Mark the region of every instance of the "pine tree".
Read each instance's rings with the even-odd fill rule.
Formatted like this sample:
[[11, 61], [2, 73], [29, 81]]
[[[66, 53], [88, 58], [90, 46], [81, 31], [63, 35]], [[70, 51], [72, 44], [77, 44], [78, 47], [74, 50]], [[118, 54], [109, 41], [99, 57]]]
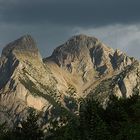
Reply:
[[83, 131], [83, 135], [82, 136], [84, 140], [102, 140], [100, 139], [108, 140], [109, 138], [109, 133], [106, 126], [105, 122], [103, 122], [102, 118], [102, 114], [104, 110], [103, 109], [101, 105], [100, 105], [98, 101], [96, 101], [93, 99], [87, 99], [84, 105], [84, 109], [82, 109], [82, 113], [80, 113], [80, 119], [82, 123], [80, 125], [81, 128], [83, 128], [82, 133]]
[[40, 128], [38, 124], [38, 116], [36, 112], [35, 111], [31, 111], [28, 116], [26, 120], [21, 122], [21, 126], [22, 126], [21, 130], [20, 134], [21, 132], [21, 137], [22, 137], [27, 140], [39, 140], [43, 139], [43, 133]]

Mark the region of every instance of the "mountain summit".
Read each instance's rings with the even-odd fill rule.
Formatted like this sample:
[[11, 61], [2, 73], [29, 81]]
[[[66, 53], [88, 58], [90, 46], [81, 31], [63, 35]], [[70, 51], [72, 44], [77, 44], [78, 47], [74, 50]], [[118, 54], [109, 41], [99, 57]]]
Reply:
[[4, 48], [2, 52], [2, 56], [8, 56], [8, 54], [15, 51], [16, 52], [22, 53], [27, 52], [34, 53], [38, 53], [38, 49], [36, 45], [36, 43], [30, 35], [26, 35], [24, 36], [23, 36], [20, 38], [10, 43]]
[[95, 37], [91, 37], [84, 35], [78, 35], [74, 36], [63, 44], [55, 49], [51, 56], [42, 60], [36, 44], [30, 35], [26, 35], [12, 42], [5, 47], [2, 52], [2, 56], [0, 59], [0, 116], [4, 121], [7, 120], [12, 127], [15, 124], [17, 120], [26, 118], [27, 115], [30, 108], [32, 108], [42, 113], [41, 119], [43, 123], [53, 118], [58, 118], [61, 114], [61, 109], [66, 112], [72, 114], [77, 114], [79, 105], [79, 99], [84, 98], [93, 97], [99, 99], [102, 104], [105, 104], [110, 94], [114, 94], [120, 97], [128, 97], [133, 94], [133, 90], [140, 90], [140, 69], [139, 62], [133, 58], [128, 56], [124, 53], [119, 50], [114, 50], [103, 43]]
[[94, 68], [101, 74], [103, 74], [107, 72], [116, 70], [117, 69], [122, 69], [126, 66], [131, 64], [133, 60], [125, 55], [125, 54], [118, 50], [116, 50], [116, 51], [109, 47], [104, 44], [100, 41], [94, 37], [89, 37], [85, 35], [79, 35], [72, 37], [72, 38], [62, 45], [55, 49], [51, 57], [51, 59], [55, 61], [59, 66], [64, 67], [72, 72], [73, 68], [74, 62], [78, 62], [80, 64], [76, 66], [79, 66], [82, 62], [83, 68], [86, 64], [93, 69]]
[[[129, 57], [124, 53], [118, 50], [114, 50], [103, 43], [99, 40], [94, 37], [90, 37], [85, 35], [76, 35], [78, 36], [74, 36], [61, 46], [57, 47], [49, 58], [44, 59], [44, 62], [49, 65], [49, 64], [53, 62], [53, 63], [57, 64], [60, 69], [66, 71], [70, 74], [71, 79], [71, 83], [74, 83], [80, 93], [80, 95], [87, 94], [89, 93], [84, 93], [85, 90], [102, 79], [116, 74], [121, 72], [121, 71], [125, 70], [126, 67], [132, 65], [135, 61], [135, 59]], [[59, 73], [55, 74], [57, 72], [54, 72], [55, 76]], [[53, 69], [52, 67], [52, 71], [55, 71]], [[59, 70], [58, 68], [57, 71]]]

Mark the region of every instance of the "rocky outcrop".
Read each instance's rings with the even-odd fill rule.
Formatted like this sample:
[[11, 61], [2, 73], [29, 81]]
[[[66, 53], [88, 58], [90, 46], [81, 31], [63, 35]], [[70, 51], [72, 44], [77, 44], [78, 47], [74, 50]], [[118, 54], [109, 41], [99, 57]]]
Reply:
[[5, 47], [2, 52], [2, 55], [0, 59], [0, 117], [9, 122], [9, 124], [14, 124], [18, 118], [22, 118], [24, 119], [27, 115], [29, 108], [33, 108], [38, 111], [42, 113], [42, 120], [47, 114], [47, 119], [54, 117], [59, 116], [62, 108], [66, 112], [73, 113], [77, 113], [78, 109], [78, 104], [79, 98], [84, 98], [88, 97], [93, 96], [100, 99], [103, 104], [108, 98], [110, 94], [115, 94], [120, 97], [128, 97], [133, 94], [134, 89], [140, 90], [140, 69], [139, 62], [133, 58], [129, 57], [125, 54], [118, 50], [114, 50], [103, 43], [99, 40], [94, 37], [89, 37], [85, 35], [78, 35], [73, 37], [61, 46], [57, 47], [49, 58], [42, 59], [35, 42], [30, 35], [25, 35], [17, 40], [12, 42]]
[[[79, 93], [79, 96], [87, 96], [91, 89], [95, 88], [95, 86], [99, 84], [103, 79], [107, 79], [107, 78], [120, 73], [124, 70], [127, 68], [125, 67], [131, 66], [135, 61], [135, 59], [127, 56], [127, 55], [119, 50], [114, 50], [104, 44], [99, 40], [94, 37], [89, 37], [85, 35], [76, 35], [78, 36], [73, 36], [72, 38], [62, 45], [56, 48], [52, 54], [49, 58], [44, 59], [44, 61], [48, 66], [50, 63], [54, 63], [58, 65], [58, 67], [62, 70], [62, 68], [65, 72], [69, 73], [68, 75], [72, 78], [71, 83], [73, 83], [76, 87]], [[77, 77], [75, 78], [82, 82], [77, 82], [73, 77]], [[55, 68], [52, 68], [52, 72], [53, 70]], [[57, 72], [53, 72], [54, 74]]]
[[10, 53], [15, 53], [13, 52], [17, 53], [21, 53], [22, 55], [22, 53], [29, 54], [29, 52], [31, 56], [31, 54], [38, 55], [39, 51], [38, 53], [38, 47], [37, 49], [36, 43], [32, 38], [30, 35], [26, 35], [10, 43], [3, 49], [2, 53], [2, 57], [6, 56], [5, 57], [9, 56]]
[[[93, 37], [89, 37], [84, 35], [79, 35], [73, 37], [64, 44], [55, 49], [51, 57], [47, 58], [46, 61], [49, 59], [57, 63], [59, 67], [60, 67], [70, 72], [71, 73], [77, 73], [81, 74], [82, 72], [82, 76], [88, 79], [88, 77], [91, 77], [93, 79], [92, 73], [96, 72], [95, 71], [100, 75], [108, 74], [109, 73], [113, 71], [120, 70], [122, 70], [127, 66], [132, 64], [134, 60], [130, 58], [120, 51], [118, 50], [115, 51], [107, 46], [97, 39]], [[87, 74], [90, 73], [89, 75]]]
[[129, 58], [131, 57], [126, 56], [126, 54], [125, 54], [119, 50], [116, 50], [113, 56], [112, 60], [112, 64], [114, 69], [122, 70], [127, 66], [132, 64], [135, 60], [134, 58]]
[[140, 89], [140, 63], [137, 61], [136, 61], [131, 65], [129, 67], [129, 65], [123, 70], [119, 73], [103, 80], [95, 87], [90, 89], [88, 96], [89, 97], [93, 96], [94, 97], [98, 99], [101, 103], [104, 103], [109, 100], [108, 99], [109, 95], [113, 94], [119, 97], [123, 97], [126, 98], [132, 96], [132, 94], [133, 94], [138, 91], [139, 93]]
[[[26, 35], [15, 41], [9, 44], [3, 49], [2, 53], [0, 69], [0, 105], [1, 107], [0, 112], [6, 114], [10, 114], [10, 116], [6, 115], [7, 120], [10, 124], [12, 123], [13, 124], [19, 116], [24, 118], [25, 117], [27, 113], [29, 108], [33, 108], [39, 111], [43, 111], [45, 112], [48, 107], [52, 104], [49, 99], [51, 96], [50, 94], [52, 86], [57, 83], [56, 82], [50, 71], [48, 67], [43, 64], [42, 59], [36, 45], [35, 41], [28, 35]], [[46, 96], [48, 96], [48, 100], [46, 100]], [[53, 88], [54, 91], [57, 88]]]

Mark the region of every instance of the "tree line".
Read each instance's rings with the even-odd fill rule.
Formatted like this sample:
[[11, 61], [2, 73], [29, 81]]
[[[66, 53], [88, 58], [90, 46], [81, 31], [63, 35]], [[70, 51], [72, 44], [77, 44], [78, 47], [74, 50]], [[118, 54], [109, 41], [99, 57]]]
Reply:
[[140, 97], [139, 92], [135, 91], [135, 92], [131, 97], [127, 98], [119, 98], [113, 95], [110, 96], [106, 107], [103, 107], [98, 101], [93, 98], [84, 99], [81, 101], [79, 115], [75, 116], [65, 115], [59, 117], [61, 118], [54, 120], [50, 121], [50, 126], [49, 124], [48, 130], [46, 134], [42, 133], [44, 132], [38, 124], [39, 115], [36, 112], [32, 112], [28, 115], [27, 119], [21, 122], [22, 127], [17, 126], [12, 130], [10, 131], [6, 129], [5, 124], [5, 123], [0, 125], [0, 140], [56, 140], [140, 140]]

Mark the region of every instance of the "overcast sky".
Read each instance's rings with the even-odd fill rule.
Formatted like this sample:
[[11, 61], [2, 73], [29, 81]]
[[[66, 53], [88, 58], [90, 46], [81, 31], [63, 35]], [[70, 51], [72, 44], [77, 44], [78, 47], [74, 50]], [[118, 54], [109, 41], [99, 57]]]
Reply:
[[18, 38], [23, 35], [27, 34], [31, 34], [36, 41], [43, 57], [50, 56], [54, 48], [55, 48], [67, 40], [72, 36], [76, 34], [86, 34], [91, 36], [95, 36], [111, 47], [120, 49], [124, 51], [129, 55], [133, 56], [140, 59], [140, 4], [140, 0], [0, 0], [0, 50], [8, 43]]

